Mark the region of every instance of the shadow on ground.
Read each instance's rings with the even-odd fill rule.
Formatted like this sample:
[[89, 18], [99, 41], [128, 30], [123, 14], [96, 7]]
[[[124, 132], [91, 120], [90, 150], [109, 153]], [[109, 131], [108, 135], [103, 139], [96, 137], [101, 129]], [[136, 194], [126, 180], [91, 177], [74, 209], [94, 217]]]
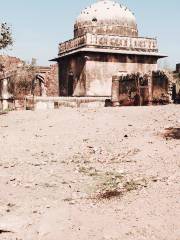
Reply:
[[175, 139], [180, 139], [180, 128], [168, 128], [164, 130], [166, 131], [164, 135], [166, 138]]

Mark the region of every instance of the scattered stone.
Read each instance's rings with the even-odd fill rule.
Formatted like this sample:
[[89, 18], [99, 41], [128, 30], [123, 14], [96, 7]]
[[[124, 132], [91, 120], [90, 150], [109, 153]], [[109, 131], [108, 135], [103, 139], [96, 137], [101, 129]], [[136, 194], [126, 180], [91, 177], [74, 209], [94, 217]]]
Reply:
[[12, 182], [16, 181], [16, 178], [12, 178], [11, 177], [10, 182]]

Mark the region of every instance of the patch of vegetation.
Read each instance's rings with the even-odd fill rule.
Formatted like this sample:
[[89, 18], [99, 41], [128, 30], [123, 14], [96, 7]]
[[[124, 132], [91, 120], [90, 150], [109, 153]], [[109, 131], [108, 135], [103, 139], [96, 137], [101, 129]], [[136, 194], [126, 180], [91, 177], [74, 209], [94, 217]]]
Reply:
[[[116, 181], [115, 185], [114, 182], [104, 184], [104, 185], [97, 195], [97, 199], [99, 200], [103, 200], [104, 199], [109, 200], [116, 197], [121, 197], [125, 195], [126, 193], [138, 190], [144, 188], [142, 187], [147, 187], [147, 182], [145, 179], [137, 180], [136, 181], [132, 179], [133, 180], [128, 181], [124, 181], [124, 178], [120, 186], [119, 185]], [[107, 187], [104, 187], [105, 186]]]
[[92, 167], [86, 167], [82, 166], [84, 167], [80, 167], [78, 171], [80, 172], [78, 173], [82, 173], [88, 176], [94, 177], [92, 176], [98, 176], [98, 175], [100, 172], [94, 168]]
[[130, 192], [133, 191], [138, 190], [139, 186], [140, 186], [139, 183], [133, 180], [132, 180], [125, 182], [124, 186], [123, 186], [126, 192]]
[[137, 179], [133, 179], [127, 180], [127, 176], [126, 175], [121, 173], [121, 174], [115, 171], [106, 172], [98, 170], [92, 167], [86, 167], [84, 166], [79, 168], [79, 173], [81, 173], [89, 177], [92, 177], [91, 181], [91, 185], [90, 185], [88, 190], [90, 195], [90, 199], [101, 200], [110, 200], [114, 198], [121, 197], [130, 192], [139, 190], [145, 187], [147, 187], [148, 182], [147, 179], [143, 178]]

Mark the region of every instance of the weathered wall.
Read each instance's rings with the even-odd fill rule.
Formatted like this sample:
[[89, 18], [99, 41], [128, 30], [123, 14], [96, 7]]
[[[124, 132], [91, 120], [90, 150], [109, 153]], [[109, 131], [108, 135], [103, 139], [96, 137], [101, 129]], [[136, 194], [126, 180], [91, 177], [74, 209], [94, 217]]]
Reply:
[[151, 74], [144, 74], [144, 75], [137, 73], [133, 73], [135, 74], [128, 74], [127, 76], [121, 77], [119, 79], [119, 99], [120, 105], [127, 106], [134, 105], [132, 106], [146, 105], [150, 104], [151, 100], [151, 80], [152, 82]]
[[[86, 25], [82, 24], [75, 24], [74, 35], [75, 39], [76, 38], [85, 34], [85, 33], [89, 33], [107, 35], [124, 36], [138, 37], [138, 30], [136, 29], [131, 28], [123, 26], [121, 26], [117, 24], [115, 25], [114, 23], [112, 26], [112, 21], [109, 25], [109, 23], [99, 22], [99, 24], [97, 25], [92, 25], [92, 21], [88, 22], [90, 23], [86, 23]], [[103, 24], [103, 28], [102, 26]]]
[[107, 54], [89, 54], [88, 59], [86, 66], [86, 92], [87, 96], [111, 96], [112, 76], [117, 74], [120, 71], [125, 71], [128, 73], [138, 72], [142, 73], [146, 73], [154, 71], [158, 70], [157, 69], [157, 58], [149, 56], [138, 56]]
[[168, 77], [160, 72], [159, 73], [157, 72], [158, 73], [153, 73], [152, 80], [152, 90], [153, 102], [156, 103], [156, 102], [159, 103], [167, 100], [168, 102], [168, 96], [169, 92], [168, 94], [169, 86], [169, 81]]
[[[78, 96], [85, 96], [86, 94], [86, 74], [85, 76], [86, 70], [86, 60], [84, 56], [80, 54], [77, 54], [79, 55], [65, 57], [60, 60], [59, 63], [59, 90], [60, 96], [71, 96], [69, 95]], [[69, 91], [71, 87], [70, 85], [72, 85], [73, 89], [73, 94], [70, 94]]]
[[[43, 75], [45, 79], [47, 91], [47, 95], [50, 96], [58, 96], [59, 93], [58, 88], [58, 66], [59, 65], [55, 64], [49, 67], [39, 66], [35, 67], [37, 68], [37, 73], [39, 73]], [[20, 59], [15, 57], [7, 56], [1, 56], [0, 54], [0, 63], [2, 63], [3, 64], [5, 68], [4, 68], [7, 75], [12, 75], [13, 71], [15, 71], [16, 72], [19, 68], [19, 72], [20, 70], [19, 66], [23, 64], [24, 63], [23, 60]], [[0, 94], [1, 96], [2, 86], [1, 88], [2, 83], [0, 83]], [[39, 91], [37, 86], [36, 92], [38, 96]], [[3, 73], [0, 70], [0, 80]], [[13, 79], [13, 76], [12, 77]]]
[[43, 76], [45, 80], [45, 84], [47, 91], [47, 96], [58, 96], [59, 94], [59, 90], [58, 92], [59, 87], [58, 84], [59, 86], [58, 79], [58, 64], [54, 64], [47, 67], [39, 67], [39, 73]]
[[[171, 102], [171, 95], [172, 91], [171, 86], [171, 82], [168, 75], [165, 72], [161, 71], [158, 71], [147, 74], [142, 74], [138, 73], [128, 74], [117, 75], [113, 77], [112, 94], [112, 104], [119, 102], [121, 106], [122, 105], [124, 106], [131, 105], [138, 105], [161, 104], [166, 104]], [[117, 82], [118, 84], [115, 83]]]
[[129, 73], [138, 72], [145, 73], [155, 71], [157, 70], [157, 58], [149, 56], [137, 56], [113, 54], [95, 53], [83, 53], [81, 54], [73, 55], [62, 58], [59, 63], [59, 88], [60, 96], [70, 96], [68, 89], [70, 84], [72, 84], [70, 78], [73, 78], [73, 96], [111, 96], [112, 76], [116, 74], [120, 71], [125, 71]]
[[[45, 83], [47, 90], [47, 96], [58, 96], [59, 93], [58, 88], [58, 68], [57, 64], [53, 65], [49, 67], [35, 66], [32, 70], [32, 66], [24, 63], [21, 59], [15, 57], [7, 56], [0, 56], [0, 110], [12, 109], [23, 108], [24, 104], [24, 96], [31, 94], [32, 86], [32, 82], [34, 78], [37, 73], [43, 75], [45, 79]], [[36, 96], [40, 95], [40, 89], [39, 84], [37, 84], [34, 92]], [[7, 81], [7, 87], [5, 87], [5, 81]]]
[[176, 72], [179, 73], [180, 73], [180, 63], [178, 64], [176, 64]]
[[[19, 65], [23, 63], [23, 61], [18, 58], [9, 56], [1, 55], [0, 56], [0, 68], [1, 68], [3, 69], [0, 69], [0, 97], [2, 93], [2, 87], [3, 83], [2, 80], [3, 79], [5, 75], [9, 77], [13, 72], [14, 71], [16, 71]], [[3, 68], [2, 67], [3, 65]]]
[[5, 67], [6, 70], [9, 70], [16, 69], [20, 63], [21, 64], [23, 61], [20, 59], [15, 57], [4, 55], [0, 55], [0, 63], [2, 63]]
[[4, 98], [5, 96], [3, 96], [3, 83], [5, 76], [7, 79], [7, 84], [8, 82], [7, 89], [8, 94], [4, 94], [7, 95], [6, 98], [8, 98], [7, 96], [9, 95], [10, 97], [13, 93], [12, 91], [13, 87], [12, 84], [13, 84], [10, 78], [17, 70], [19, 66], [23, 64], [23, 62], [22, 60], [18, 58], [5, 55], [0, 55], [0, 98]]

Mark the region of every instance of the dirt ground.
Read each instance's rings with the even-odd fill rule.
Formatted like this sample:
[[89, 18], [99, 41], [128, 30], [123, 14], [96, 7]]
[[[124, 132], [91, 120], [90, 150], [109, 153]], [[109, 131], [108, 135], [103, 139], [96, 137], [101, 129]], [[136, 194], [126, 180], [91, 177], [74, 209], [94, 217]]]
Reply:
[[180, 120], [180, 106], [170, 105], [169, 106], [84, 109], [63, 108], [58, 110], [37, 112], [27, 111], [11, 112], [6, 115], [0, 115], [0, 240], [7, 240], [138, 240], [180, 240], [180, 142], [179, 138]]

